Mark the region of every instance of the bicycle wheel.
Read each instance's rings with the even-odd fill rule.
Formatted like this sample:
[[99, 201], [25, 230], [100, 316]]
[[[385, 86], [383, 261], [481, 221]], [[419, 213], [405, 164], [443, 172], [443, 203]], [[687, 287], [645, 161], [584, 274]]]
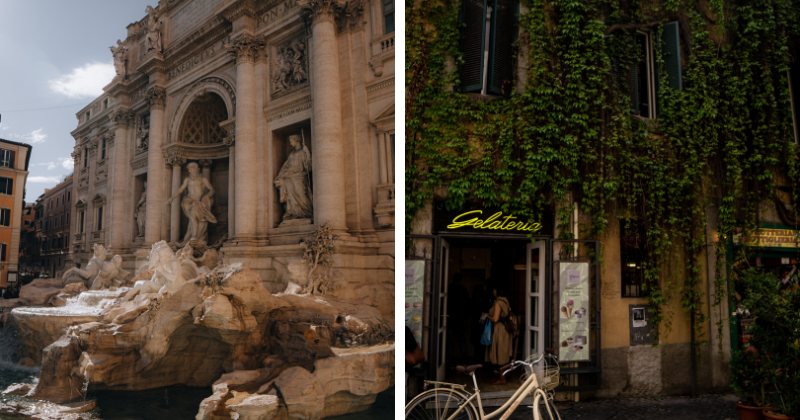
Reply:
[[[405, 418], [412, 420], [447, 420], [467, 402], [467, 397], [459, 391], [447, 388], [436, 388], [422, 393], [412, 400], [406, 407]], [[453, 420], [477, 420], [477, 415], [474, 408], [470, 403], [457, 413]]]
[[538, 389], [535, 393], [533, 408], [534, 414], [533, 416], [534, 420], [562, 420], [557, 410], [554, 402], [547, 397], [546, 393]]

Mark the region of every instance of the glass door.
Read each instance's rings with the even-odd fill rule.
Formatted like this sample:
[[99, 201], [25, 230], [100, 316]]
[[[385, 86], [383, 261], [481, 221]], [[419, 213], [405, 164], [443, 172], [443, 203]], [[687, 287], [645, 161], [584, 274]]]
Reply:
[[437, 381], [444, 381], [446, 372], [446, 347], [447, 335], [446, 331], [447, 327], [447, 306], [448, 282], [449, 278], [448, 273], [450, 245], [446, 240], [442, 239], [440, 253], [440, 265], [438, 314], [437, 337], [438, 342], [436, 359], [437, 373], [436, 372]]
[[544, 298], [545, 294], [544, 283], [546, 260], [545, 255], [546, 241], [533, 242], [526, 245], [526, 315], [524, 324], [525, 330], [524, 341], [525, 357], [541, 354], [544, 350]]

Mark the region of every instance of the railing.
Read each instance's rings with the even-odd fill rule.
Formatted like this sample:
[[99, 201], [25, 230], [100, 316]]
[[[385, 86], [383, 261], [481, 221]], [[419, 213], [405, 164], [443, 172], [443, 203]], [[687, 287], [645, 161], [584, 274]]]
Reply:
[[374, 38], [372, 42], [372, 52], [373, 57], [382, 54], [394, 51], [394, 32], [377, 38]]

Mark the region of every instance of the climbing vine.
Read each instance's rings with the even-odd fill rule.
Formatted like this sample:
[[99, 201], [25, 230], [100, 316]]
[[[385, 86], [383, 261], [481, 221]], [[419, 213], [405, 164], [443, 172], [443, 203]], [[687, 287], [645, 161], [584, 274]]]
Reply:
[[[799, 179], [787, 74], [800, 31], [800, 4], [795, 0], [660, 0], [521, 0], [516, 61], [523, 64], [515, 81], [516, 89], [504, 98], [480, 102], [458, 92], [460, 54], [459, 0], [406, 2], [406, 225], [410, 228], [417, 213], [437, 195], [446, 196], [445, 207], [455, 210], [471, 199], [536, 219], [545, 208], [555, 208], [558, 227], [567, 228], [575, 201], [592, 219], [583, 229], [582, 237], [603, 238], [611, 216], [645, 226], [648, 259], [645, 271], [648, 302], [658, 308], [654, 320], [665, 336], [672, 329], [672, 308], [680, 307], [691, 321], [699, 345], [707, 341], [703, 326], [711, 318], [704, 311], [706, 298], [717, 312], [727, 297], [730, 272], [723, 274], [729, 242], [735, 233], [746, 236], [757, 226], [762, 203], [773, 201], [777, 179]], [[661, 34], [663, 22], [679, 20], [684, 47], [683, 89], [671, 90], [661, 55], [656, 54], [659, 71], [658, 119], [646, 120], [630, 114], [630, 99], [617, 79], [638, 57], [632, 41], [637, 25]], [[701, 289], [704, 266], [703, 252], [715, 252], [715, 293], [708, 297]], [[717, 326], [720, 336], [726, 315], [719, 313]], [[793, 203], [797, 200], [796, 182], [791, 182]], [[711, 207], [715, 220], [706, 220]]]

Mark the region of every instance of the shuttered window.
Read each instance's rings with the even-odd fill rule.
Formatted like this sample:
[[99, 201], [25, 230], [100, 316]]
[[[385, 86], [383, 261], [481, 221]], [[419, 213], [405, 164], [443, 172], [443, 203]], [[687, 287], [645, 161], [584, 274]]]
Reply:
[[0, 243], [0, 262], [4, 262], [7, 261], [7, 245], [4, 243]]
[[0, 149], [0, 166], [10, 168], [14, 168], [15, 160], [15, 151], [3, 149]]
[[0, 209], [0, 225], [5, 226], [10, 226], [11, 222], [11, 213], [10, 209], [5, 208], [1, 208], [3, 209]]
[[658, 104], [661, 91], [661, 71], [655, 55], [659, 52], [663, 60], [668, 86], [674, 90], [682, 89], [682, 77], [679, 26], [677, 21], [664, 24], [661, 37], [654, 31], [643, 32], [638, 30], [634, 35], [632, 40], [636, 58], [631, 62], [626, 62], [626, 57], [614, 61], [614, 76], [621, 90], [630, 97], [631, 107], [631, 113], [646, 118], [656, 118], [658, 111]]
[[13, 194], [13, 179], [11, 178], [4, 177], [0, 177], [0, 194], [4, 194], [11, 195]]
[[510, 94], [514, 75], [513, 58], [513, 46], [517, 32], [516, 18], [518, 11], [518, 2], [513, 0], [464, 0], [462, 5], [461, 20], [463, 24], [460, 48], [464, 59], [460, 66], [460, 79], [462, 92], [504, 95]]

